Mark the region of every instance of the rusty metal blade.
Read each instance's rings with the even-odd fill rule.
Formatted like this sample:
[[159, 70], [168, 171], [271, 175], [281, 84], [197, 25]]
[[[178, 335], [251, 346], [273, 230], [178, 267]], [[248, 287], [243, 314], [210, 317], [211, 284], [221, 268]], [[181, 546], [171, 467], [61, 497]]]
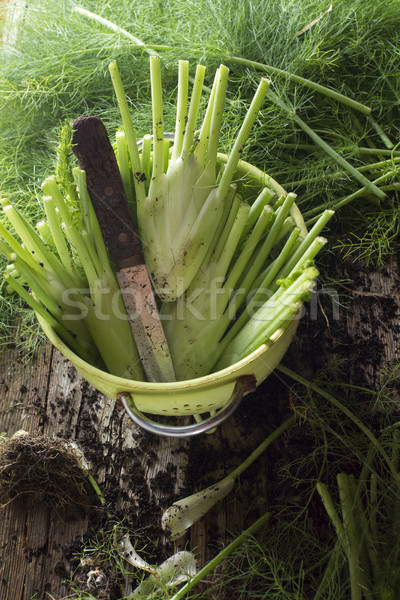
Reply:
[[116, 276], [122, 295], [129, 322], [147, 377], [152, 381], [175, 381], [175, 374], [165, 335], [161, 325], [158, 312], [153, 293], [147, 284], [148, 280], [148, 274], [144, 264], [131, 267], [124, 268], [117, 272]]
[[110, 257], [117, 267], [116, 277], [122, 294], [132, 332], [147, 378], [151, 381], [176, 381], [173, 365], [164, 331], [160, 319], [150, 279], [142, 255], [139, 241], [126, 197], [116, 158], [106, 130], [100, 118], [95, 116], [83, 116], [73, 122], [73, 150], [81, 167], [86, 173], [87, 188], [99, 223], [105, 245], [109, 251]]

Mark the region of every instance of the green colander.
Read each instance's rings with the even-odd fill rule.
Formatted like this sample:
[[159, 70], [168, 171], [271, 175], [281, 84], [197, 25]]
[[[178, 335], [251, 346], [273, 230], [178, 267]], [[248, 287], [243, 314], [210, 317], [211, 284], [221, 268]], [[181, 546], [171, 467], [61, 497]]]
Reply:
[[[265, 380], [279, 363], [286, 352], [296, 332], [298, 321], [298, 316], [277, 332], [269, 343], [260, 347], [244, 359], [220, 371], [199, 378], [177, 382], [159, 383], [136, 381], [115, 376], [90, 365], [78, 356], [63, 342], [52, 328], [38, 315], [38, 320], [44, 332], [50, 341], [76, 368], [79, 373], [98, 390], [110, 398], [121, 402], [130, 417], [143, 428], [159, 435], [180, 437], [198, 434], [212, 429], [228, 418], [238, 406], [243, 396]], [[246, 162], [240, 160], [236, 176], [246, 188], [248, 193], [259, 191], [266, 186], [273, 190], [278, 197], [286, 192], [276, 181], [260, 170]], [[196, 422], [189, 425], [165, 425], [155, 421], [147, 415], [184, 417], [193, 416]], [[304, 236], [307, 232], [303, 219], [297, 206], [293, 205], [291, 215]], [[220, 153], [219, 160], [223, 163], [228, 158]]]

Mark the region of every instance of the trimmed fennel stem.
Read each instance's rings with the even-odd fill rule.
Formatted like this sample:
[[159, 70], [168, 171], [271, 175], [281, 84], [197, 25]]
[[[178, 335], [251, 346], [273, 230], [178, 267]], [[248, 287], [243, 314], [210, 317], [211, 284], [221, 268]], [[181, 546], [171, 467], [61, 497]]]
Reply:
[[267, 211], [261, 216], [260, 214], [258, 232], [255, 227], [252, 233], [253, 238], [247, 240], [246, 248], [244, 247], [235, 263], [234, 268], [230, 270], [229, 277], [226, 278], [229, 266], [231, 263], [233, 255], [239, 245], [239, 241], [245, 225], [247, 221], [250, 210], [249, 206], [240, 201], [240, 197], [237, 196], [238, 201], [238, 207], [234, 206], [230, 213], [228, 220], [214, 252], [215, 262], [210, 265], [211, 271], [211, 278], [223, 282], [223, 288], [229, 289], [230, 285], [234, 285], [232, 280], [232, 274], [234, 270], [239, 271], [235, 277], [236, 281], [241, 272], [239, 264], [240, 259], [248, 261], [246, 253], [251, 255], [255, 246], [264, 232], [264, 228], [268, 225], [269, 215]]
[[37, 274], [31, 271], [27, 265], [17, 256], [13, 263], [17, 271], [29, 286], [33, 294], [47, 309], [55, 318], [59, 323], [62, 322], [63, 316], [63, 312], [60, 306], [54, 298], [52, 294], [51, 285], [47, 282], [45, 277], [41, 277]]
[[[199, 81], [203, 81], [205, 72], [204, 67], [198, 64], [196, 76], [197, 87], [193, 88], [189, 109], [188, 126], [185, 131], [181, 147], [181, 156], [177, 155], [175, 161], [170, 160], [167, 172], [169, 179], [170, 186], [175, 193], [168, 194], [168, 201], [166, 215], [169, 222], [169, 229], [170, 237], [176, 226], [176, 220], [181, 220], [183, 232], [187, 232], [188, 228], [195, 221], [199, 211], [205, 204], [207, 194], [199, 199], [200, 208], [197, 202], [193, 201], [192, 197], [179, 188], [179, 182], [181, 186], [188, 184], [195, 187], [198, 182], [191, 178], [187, 181], [183, 176], [181, 183], [178, 179], [180, 167], [186, 167], [190, 173], [189, 159], [192, 161], [193, 170], [198, 169], [198, 176], [204, 186], [210, 188], [215, 177], [215, 164], [207, 155], [207, 148], [208, 140], [212, 137], [210, 132], [212, 116], [215, 104], [215, 98], [219, 81], [219, 90], [223, 91], [221, 85], [225, 88], [227, 74], [224, 70], [225, 80], [218, 79], [219, 70], [215, 73], [214, 83], [198, 138], [197, 143], [193, 140], [195, 124], [197, 120], [202, 91]], [[178, 97], [182, 103], [187, 100], [187, 91], [186, 87], [182, 90], [178, 90]], [[172, 188], [175, 177], [178, 181], [178, 189]], [[188, 70], [188, 63], [183, 66]], [[171, 245], [175, 241], [171, 239]]]
[[[371, 108], [337, 91], [282, 69], [234, 55], [222, 49], [222, 54], [229, 61], [259, 70], [282, 76], [295, 83], [299, 83], [354, 109], [366, 115], [370, 115]], [[326, 152], [348, 172], [358, 180], [357, 170], [309, 127], [296, 113], [274, 94], [271, 93], [271, 99], [282, 109], [289, 114], [310, 137]], [[129, 32], [108, 20], [88, 10], [75, 6], [74, 10], [91, 19], [99, 22], [113, 30], [129, 38], [136, 46], [150, 55], [154, 55], [154, 50], [171, 49], [171, 47], [144, 43]], [[376, 182], [369, 183], [365, 182], [366, 188], [370, 190], [376, 197], [381, 199], [386, 197], [386, 193], [378, 188]], [[395, 150], [384, 149], [381, 154], [393, 155], [397, 154]], [[345, 204], [358, 197], [350, 195], [346, 200]], [[367, 152], [378, 153], [373, 149], [365, 148]], [[340, 207], [335, 205], [335, 209]], [[315, 220], [311, 220], [310, 224]]]
[[[216, 361], [213, 350], [234, 316], [229, 310], [225, 312], [232, 290], [250, 259], [261, 236], [264, 235], [266, 226], [270, 217], [267, 208], [260, 216], [256, 226], [235, 260], [227, 276], [228, 267], [236, 250], [240, 236], [250, 210], [249, 206], [240, 201], [236, 196], [229, 218], [217, 244], [214, 252], [210, 252], [196, 276], [183, 299], [174, 304], [164, 303], [163, 312], [176, 316], [183, 312], [183, 318], [175, 318], [166, 325], [166, 331], [171, 341], [170, 346], [182, 376], [185, 370], [182, 366], [188, 361], [195, 367], [197, 353], [201, 350], [198, 367], [201, 374], [206, 374]], [[196, 340], [194, 346], [185, 343], [188, 336]], [[187, 303], [191, 303], [187, 313], [184, 309]]]
[[[37, 263], [35, 270], [40, 269], [39, 263], [43, 263], [52, 273], [56, 274], [58, 279], [67, 287], [74, 287], [76, 283], [63, 266], [56, 256], [48, 249], [34, 229], [19, 212], [11, 205], [3, 206], [3, 211], [19, 236], [23, 241], [26, 248], [31, 257], [35, 256]], [[7, 235], [3, 235], [3, 229], [1, 226], [0, 231], [3, 238], [8, 244], [11, 236]], [[23, 258], [25, 253], [15, 250], [15, 244], [13, 249]], [[33, 264], [30, 259], [28, 264]]]
[[132, 206], [134, 203], [134, 199], [132, 186], [131, 181], [131, 172], [129, 166], [129, 155], [126, 138], [126, 133], [119, 131], [116, 134], [116, 144], [118, 163], [120, 172], [124, 187], [124, 189], [128, 202]]
[[[62, 218], [57, 229], [58, 216], [53, 213], [53, 226], [57, 231], [56, 235], [64, 235], [84, 268], [88, 281], [82, 278], [75, 267], [72, 273], [68, 272], [58, 258], [46, 245], [18, 210], [3, 201], [3, 209], [25, 246], [26, 251], [2, 226], [0, 236], [5, 240], [0, 249], [9, 257], [8, 245], [16, 254], [15, 267], [25, 281], [24, 285], [30, 286], [36, 299], [14, 278], [8, 277], [8, 283], [61, 337], [77, 354], [92, 364], [99, 365], [99, 352], [111, 374], [140, 380], [144, 378], [139, 358], [126, 317], [119, 289], [111, 269], [99, 227], [90, 203], [86, 207], [85, 220], [91, 224], [92, 237], [84, 228], [82, 211], [73, 213], [63, 197], [54, 178], [49, 178], [43, 183], [44, 190], [50, 194]], [[85, 173], [76, 173], [76, 179], [81, 192], [86, 189]], [[104, 320], [108, 320], [108, 328], [102, 327]]]
[[241, 284], [244, 289], [244, 292], [247, 294], [253, 284], [256, 280], [262, 266], [268, 258], [278, 239], [283, 227], [285, 220], [289, 214], [295, 199], [295, 194], [290, 193], [284, 198], [283, 202], [276, 212], [276, 216], [261, 248], [260, 249], [258, 254]]
[[129, 109], [117, 63], [114, 60], [109, 66], [109, 70], [117, 99], [125, 133], [131, 162], [135, 188], [136, 196], [136, 201], [138, 205], [144, 202], [146, 196], [143, 178], [143, 173], [139, 156], [135, 132], [131, 118]]
[[[302, 261], [306, 251], [311, 245], [334, 214], [334, 211], [330, 210], [326, 210], [320, 217], [304, 239], [303, 239], [289, 259], [278, 274], [278, 278], [282, 278], [286, 277], [299, 266], [300, 261]], [[276, 282], [272, 289], [276, 289]]]
[[[170, 300], [187, 289], [197, 270], [203, 256], [207, 254], [206, 243], [200, 243], [199, 232], [207, 223], [210, 228], [210, 223], [204, 207], [197, 216], [193, 212], [193, 203], [186, 204], [178, 193], [169, 193], [169, 182], [165, 193], [166, 177], [172, 184], [182, 166], [182, 155], [188, 146], [183, 131], [182, 124], [187, 114], [186, 110], [188, 90], [188, 65], [186, 61], [181, 61], [179, 67], [179, 81], [177, 119], [177, 137], [172, 150], [172, 158], [164, 174], [165, 147], [163, 137], [162, 93], [160, 59], [152, 56], [150, 60], [151, 70], [153, 117], [153, 167], [148, 196], [145, 201], [147, 212], [141, 215], [141, 208], [138, 203], [139, 221], [143, 223], [141, 230], [145, 239], [146, 261], [158, 291], [163, 299]], [[192, 156], [197, 165], [203, 165], [204, 171], [199, 171], [196, 180], [204, 187], [214, 180], [218, 141], [227, 77], [227, 69], [221, 66], [217, 71], [203, 123], [193, 153], [184, 157], [187, 162]], [[219, 174], [215, 197], [207, 200], [207, 212], [216, 210], [213, 227], [221, 217], [221, 199], [226, 203], [226, 196], [244, 144], [269, 85], [268, 80], [262, 80], [245, 119], [231, 153]], [[189, 235], [196, 253], [178, 273], [181, 277], [181, 287], [170, 290], [164, 294], [165, 282], [171, 283], [168, 261], [157, 274], [157, 261], [165, 259], [169, 252], [174, 248], [173, 260], [174, 266], [179, 265], [181, 253], [186, 243], [186, 237], [194, 217], [196, 218]], [[217, 300], [219, 312], [223, 312], [229, 300], [230, 290], [237, 284], [246, 262], [246, 248], [236, 267], [230, 272], [224, 289]], [[169, 225], [166, 237], [167, 247], [163, 248], [163, 241], [158, 234], [166, 221], [163, 217], [165, 211]], [[245, 281], [246, 286], [250, 285], [256, 274], [254, 268]], [[188, 135], [192, 136], [193, 124], [187, 128]], [[191, 106], [199, 106], [192, 95]], [[263, 254], [259, 251], [257, 264], [261, 262]], [[202, 75], [197, 79], [199, 92]], [[305, 248], [304, 244], [300, 244], [299, 248], [302, 253]], [[294, 310], [294, 306], [286, 310], [288, 314]], [[200, 298], [195, 307], [203, 305]], [[189, 109], [189, 121], [194, 113]], [[295, 265], [301, 259], [296, 259], [291, 266]], [[267, 244], [265, 255], [270, 251]], [[180, 199], [180, 205], [176, 203], [176, 198]], [[177, 241], [182, 245], [174, 247]], [[274, 231], [278, 231], [278, 221]], [[177, 222], [180, 227], [175, 231]], [[150, 231], [150, 236], [144, 233]]]
[[254, 96], [238, 135], [235, 141], [232, 149], [229, 154], [228, 160], [224, 167], [219, 184], [219, 188], [221, 196], [224, 196], [231, 182], [239, 160], [243, 151], [243, 147], [247, 140], [256, 117], [263, 103], [265, 96], [269, 89], [271, 83], [269, 79], [263, 78], [260, 82], [257, 90]]
[[151, 180], [150, 182], [148, 196], [158, 193], [153, 191], [153, 186], [158, 186], [160, 181], [163, 185], [164, 165], [164, 141], [163, 118], [162, 86], [161, 81], [161, 70], [160, 59], [151, 55], [150, 60], [151, 94], [153, 123], [153, 167]]
[[171, 539], [178, 539], [184, 532], [189, 527], [201, 518], [218, 502], [228, 495], [233, 488], [235, 482], [275, 440], [293, 425], [295, 421], [295, 415], [292, 415], [263, 440], [263, 441], [243, 462], [220, 481], [206, 488], [176, 502], [165, 511], [162, 516], [162, 527], [171, 532]]
[[[228, 73], [226, 67], [220, 67], [216, 74], [213, 90], [200, 133], [199, 139], [193, 151], [184, 161], [182, 154], [174, 161], [170, 160], [166, 174], [162, 172], [157, 173], [154, 169], [144, 212], [139, 212], [139, 222], [146, 245], [145, 251], [147, 263], [157, 289], [162, 298], [173, 300], [187, 288], [196, 273], [212, 239], [224, 210], [225, 198], [220, 197], [215, 189], [216, 155]], [[197, 99], [192, 97], [194, 104], [198, 106]], [[154, 131], [153, 145], [158, 132]], [[160, 118], [155, 117], [155, 122], [160, 122]], [[192, 136], [192, 131], [188, 129], [188, 135]], [[182, 147], [187, 146], [184, 138]], [[157, 85], [161, 86], [160, 77]], [[183, 93], [186, 99], [186, 88]]]
[[74, 269], [72, 261], [64, 235], [62, 233], [60, 225], [60, 219], [56, 211], [56, 207], [53, 199], [50, 195], [43, 198], [43, 204], [51, 234], [61, 261], [68, 273], [73, 277], [77, 275], [76, 270]]
[[[225, 347], [230, 343], [241, 330], [248, 320], [250, 315], [254, 313], [255, 309], [268, 291], [273, 280], [276, 279], [278, 273], [287, 260], [292, 250], [293, 246], [299, 235], [299, 229], [294, 229], [286, 242], [279, 255], [267, 269], [264, 278], [262, 278], [259, 284], [256, 282], [255, 286], [257, 290], [252, 296], [243, 312], [233, 324], [224, 338], [223, 343]], [[231, 301], [235, 304], [235, 313], [243, 301], [243, 297], [238, 299], [236, 294]], [[246, 295], [249, 291], [245, 289]]]
[[[178, 323], [180, 334], [177, 339], [172, 335], [171, 350], [177, 358], [177, 363], [182, 364], [182, 369], [187, 368], [190, 363], [190, 355], [195, 356], [195, 348], [180, 344], [178, 339], [186, 339], [189, 329], [197, 334], [196, 345], [203, 350], [205, 363], [210, 369], [217, 363], [218, 367], [228, 366], [220, 358], [237, 336], [241, 339], [241, 332], [265, 299], [265, 295], [270, 296], [271, 292], [277, 289], [276, 281], [303, 267], [306, 262], [313, 259], [327, 241], [317, 236], [332, 216], [334, 211], [326, 211], [303, 241], [292, 251], [293, 246], [299, 234], [298, 230], [293, 231], [277, 258], [256, 279], [252, 270], [257, 261], [257, 256], [238, 289], [229, 299], [229, 307], [225, 301], [213, 319], [204, 318], [196, 326], [191, 315], [190, 324], [182, 320]], [[272, 248], [283, 219], [289, 210], [295, 196], [289, 194], [280, 208], [280, 212], [268, 234], [264, 245], [268, 251]], [[253, 283], [256, 290], [242, 314], [232, 323], [232, 327], [228, 330], [229, 325], [243, 302], [247, 299], [250, 290]], [[296, 312], [296, 301], [293, 306], [285, 306], [279, 313], [281, 319], [280, 326]], [[260, 345], [266, 341], [265, 332], [260, 334]], [[192, 305], [201, 310], [201, 305], [195, 301]], [[272, 335], [271, 327], [268, 327], [267, 333]], [[232, 289], [228, 286], [227, 293], [232, 293]], [[216, 299], [224, 298], [223, 294]], [[252, 344], [252, 350], [257, 349]]]
[[[343, 549], [347, 558], [349, 570], [351, 600], [361, 600], [364, 596], [366, 600], [373, 600], [373, 595], [370, 588], [372, 573], [370, 567], [374, 566], [375, 557], [371, 548], [371, 538], [369, 530], [369, 526], [353, 477], [343, 473], [338, 473], [337, 479], [342, 517], [342, 521], [337, 512], [331, 497], [325, 484], [318, 482], [316, 486], [326, 510], [333, 524], [338, 537], [339, 544]], [[323, 578], [314, 599], [320, 598], [327, 584], [327, 578], [332, 572], [331, 560], [327, 568], [327, 573]]]
[[262, 209], [266, 207], [274, 196], [273, 191], [267, 187], [265, 187], [253, 203], [250, 208], [250, 210], [246, 224], [242, 234], [242, 238], [245, 237], [258, 218]]
[[[200, 315], [204, 315], [205, 319], [212, 320], [213, 333], [220, 329], [222, 315], [228, 302], [232, 287], [240, 276], [243, 268], [250, 258], [255, 247], [263, 233], [268, 218], [268, 214], [261, 215], [259, 219], [259, 227], [254, 230], [234, 264], [227, 278], [228, 267], [236, 250], [240, 236], [250, 209], [247, 204], [241, 203], [232, 210], [223, 232], [218, 242], [214, 252], [210, 253], [209, 263], [203, 264], [188, 289], [185, 298], [190, 298], [193, 294], [192, 308]], [[171, 336], [178, 338], [184, 335], [189, 324], [184, 320], [178, 320], [178, 323], [171, 323], [169, 330], [172, 326]], [[192, 336], [199, 335], [204, 328], [204, 322], [200, 319], [190, 322]], [[172, 305], [177, 313], [180, 305]], [[218, 324], [213, 320], [219, 319]], [[168, 302], [165, 307], [168, 311]], [[219, 243], [223, 240], [223, 246]], [[216, 336], [222, 335], [223, 331]]]
[[[222, 362], [221, 357], [237, 335], [242, 340], [241, 332], [254, 314], [277, 287], [276, 281], [286, 277], [296, 270], [302, 269], [307, 262], [313, 259], [327, 241], [317, 236], [334, 213], [327, 210], [315, 226], [297, 246], [294, 245], [299, 234], [299, 230], [294, 229], [279, 255], [263, 272], [259, 273], [260, 267], [259, 256], [265, 261], [276, 240], [281, 229], [286, 215], [290, 211], [295, 196], [290, 193], [279, 207], [277, 216], [262, 245], [236, 291], [232, 290], [236, 280], [230, 280], [231, 285], [226, 284], [229, 279], [222, 273], [214, 273], [207, 264], [201, 268], [203, 272], [211, 271], [210, 280], [197, 277], [188, 291], [191, 313], [185, 314], [178, 321], [174, 320], [166, 323], [166, 331], [171, 343], [171, 352], [177, 365], [177, 370], [183, 377], [186, 372], [195, 376], [206, 374], [214, 367], [218, 369], [229, 364], [229, 358]], [[276, 330], [295, 314], [298, 298], [290, 305], [274, 309], [276, 315], [280, 320]], [[248, 299], [252, 284], [255, 290], [247, 306], [237, 319], [233, 320], [240, 306]], [[266, 341], [265, 330], [269, 336], [274, 333], [269, 322], [267, 330], [260, 327], [259, 346]], [[211, 278], [221, 274], [225, 281], [223, 285], [216, 279], [212, 287]], [[195, 297], [196, 289], [204, 288], [201, 296]], [[211, 295], [216, 299], [213, 305], [206, 304], [212, 302]], [[176, 306], [175, 310], [184, 310], [184, 304], [180, 309]], [[255, 351], [255, 343], [250, 346]], [[212, 261], [212, 253], [208, 259]], [[227, 245], [226, 239], [221, 237]], [[203, 292], [207, 289], [208, 295]]]
[[[187, 160], [192, 146], [201, 97], [202, 93], [205, 74], [205, 66], [201, 65], [197, 65], [193, 85], [189, 108], [187, 115], [187, 121], [181, 148], [181, 156], [184, 163]], [[184, 90], [186, 90], [186, 76], [183, 80]], [[178, 88], [178, 98], [182, 92]]]
[[178, 95], [177, 99], [176, 122], [175, 127], [174, 140], [171, 155], [171, 162], [175, 161], [182, 152], [183, 142], [187, 125], [187, 107], [189, 84], [189, 62], [181, 60], [178, 66]]
[[83, 240], [81, 232], [79, 232], [74, 223], [69, 209], [59, 189], [54, 176], [53, 177], [49, 177], [43, 182], [42, 187], [43, 190], [46, 195], [52, 197], [55, 204], [60, 213], [62, 220], [66, 227], [66, 231], [67, 235], [71, 241], [72, 245], [76, 250], [79, 256], [87, 278], [89, 283], [97, 279], [98, 274], [87, 246]]
[[245, 268], [252, 257], [257, 246], [265, 231], [270, 220], [270, 216], [269, 212], [266, 208], [260, 215], [251, 233], [231, 268], [229, 269], [229, 273], [223, 286], [224, 294], [218, 295], [217, 306], [217, 311], [222, 314], [225, 310], [232, 292], [235, 287]]
[[39, 263], [33, 258], [32, 254], [15, 239], [9, 232], [4, 225], [0, 221], [0, 240], [4, 240], [4, 241], [16, 255], [20, 256], [23, 261], [34, 271], [41, 272], [42, 268], [41, 268]]
[[282, 327], [295, 317], [305, 296], [312, 291], [318, 271], [311, 267], [301, 274], [289, 288], [285, 289], [280, 288], [271, 298], [264, 303], [241, 329], [231, 342], [222, 341], [218, 348], [219, 359], [214, 368], [217, 372], [241, 360], [265, 343]]
[[[69, 291], [73, 292], [74, 298], [82, 306], [84, 301], [82, 295], [78, 292], [79, 288], [86, 285], [80, 278], [74, 281], [70, 277], [66, 282], [72, 287], [66, 287], [65, 280], [61, 277], [62, 273], [46, 268], [41, 262], [42, 257], [41, 248], [37, 244], [39, 238], [32, 238], [33, 229], [22, 227], [24, 220], [16, 208], [10, 206], [6, 213], [16, 225], [23, 241], [28, 248], [38, 249], [37, 253], [32, 254], [28, 252], [5, 230], [0, 230], [0, 236], [7, 240], [7, 243], [0, 241], [0, 251], [14, 266], [17, 272], [31, 289], [35, 297], [31, 296], [28, 292], [15, 277], [11, 277], [11, 273], [5, 274], [9, 285], [16, 292], [39, 314], [52, 325], [55, 329], [79, 354], [84, 356], [90, 362], [97, 363], [98, 355], [90, 346], [90, 336], [84, 323], [75, 320], [74, 311], [75, 301], [72, 306], [68, 304], [68, 298], [64, 298], [64, 293]], [[65, 319], [72, 315], [71, 319], [66, 326]], [[50, 256], [51, 252], [46, 247], [46, 256]], [[42, 311], [45, 306], [49, 312]], [[43, 306], [39, 311], [40, 301]], [[31, 260], [36, 254], [36, 260]]]
[[[222, 64], [216, 71], [214, 83], [209, 105], [209, 110], [207, 110], [200, 132], [199, 140], [194, 150], [194, 154], [201, 164], [204, 160], [204, 168], [212, 173], [212, 177], [215, 181], [215, 174], [217, 158], [218, 145], [228, 81], [229, 69]], [[227, 187], [223, 189], [219, 185], [218, 192], [220, 198], [224, 197]]]
[[[362, 560], [362, 568], [364, 573], [368, 573], [369, 569], [366, 562], [370, 563], [372, 576], [367, 578], [371, 581], [378, 581], [377, 548], [377, 537], [375, 529], [376, 523], [376, 511], [375, 497], [377, 477], [373, 470], [373, 462], [376, 455], [376, 447], [371, 443], [356, 486], [353, 478], [348, 478], [348, 483], [356, 515], [360, 522], [360, 540], [359, 544], [361, 552], [364, 556]], [[344, 527], [340, 519], [326, 485], [318, 481], [316, 488], [320, 495], [324, 505], [337, 533], [338, 540], [333, 549], [328, 563], [313, 600], [321, 600], [332, 576], [336, 573], [340, 577], [340, 568], [337, 564], [343, 550], [349, 549], [349, 544]], [[361, 504], [361, 496], [367, 500], [369, 512], [368, 520]], [[373, 600], [368, 587], [363, 583], [367, 600]], [[368, 494], [367, 480], [370, 476], [370, 489]], [[366, 553], [369, 561], [364, 560]], [[338, 487], [340, 482], [338, 478]]]
[[346, 542], [345, 549], [348, 560], [350, 577], [351, 600], [362, 600], [361, 575], [359, 560], [359, 552], [356, 528], [353, 512], [353, 499], [351, 495], [347, 480], [347, 476], [342, 473], [337, 475], [337, 480], [341, 505], [343, 525], [345, 532], [345, 538]]
[[47, 310], [43, 304], [32, 296], [25, 287], [20, 284], [14, 277], [4, 272], [4, 277], [10, 287], [39, 315], [55, 330], [57, 334], [61, 336], [71, 348], [81, 356], [83, 355], [89, 362], [95, 363], [95, 355], [89, 350], [85, 356], [85, 349], [79, 344], [77, 342], [74, 336]]

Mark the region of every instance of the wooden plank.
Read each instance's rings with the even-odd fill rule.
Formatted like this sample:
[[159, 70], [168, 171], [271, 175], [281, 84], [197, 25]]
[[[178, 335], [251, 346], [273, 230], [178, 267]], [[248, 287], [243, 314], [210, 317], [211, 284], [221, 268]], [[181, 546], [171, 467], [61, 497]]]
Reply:
[[43, 425], [44, 419], [44, 410], [47, 400], [47, 393], [52, 351], [51, 347], [46, 346], [39, 350], [33, 362], [25, 362], [16, 349], [11, 349], [4, 353], [0, 354], [0, 412], [1, 432], [10, 435], [20, 429], [28, 429], [33, 432], [38, 432]]
[[[388, 266], [380, 270], [367, 268], [363, 265], [335, 263], [331, 268], [332, 285], [328, 284], [319, 289], [308, 312], [307, 320], [302, 323], [295, 344], [290, 350], [285, 360], [290, 359], [294, 370], [301, 371], [305, 377], [313, 377], [319, 369], [326, 369], [330, 364], [332, 373], [336, 372], [343, 382], [349, 384], [379, 391], [390, 371], [397, 368], [400, 357], [400, 299], [398, 293], [398, 284], [400, 273], [398, 261], [396, 257]], [[398, 391], [393, 389], [393, 400], [400, 400]], [[361, 393], [348, 389], [348, 393], [355, 398]]]
[[[353, 383], [367, 381], [372, 388], [379, 391], [389, 373], [398, 368], [400, 357], [400, 305], [398, 291], [398, 284], [400, 275], [398, 262], [394, 260], [390, 265], [379, 271], [362, 268], [359, 269], [353, 285], [349, 284], [346, 291], [353, 297], [354, 310], [353, 318], [348, 321], [349, 332], [355, 339], [354, 351], [355, 355], [352, 362], [351, 379]], [[400, 400], [399, 392], [394, 390], [393, 400]]]
[[[122, 514], [135, 508], [138, 514], [150, 521], [154, 521], [154, 511], [162, 512], [170, 504], [172, 496], [179, 495], [185, 483], [185, 465], [187, 461], [186, 442], [171, 438], [158, 438], [139, 430], [116, 406], [114, 402], [100, 394], [78, 375], [73, 366], [57, 351], [46, 345], [34, 362], [26, 365], [18, 362], [16, 350], [11, 350], [3, 356], [0, 371], [2, 386], [0, 410], [0, 429], [9, 436], [20, 429], [49, 436], [57, 436], [76, 441], [83, 451], [98, 482], [102, 487], [113, 512]], [[65, 555], [65, 546], [87, 531], [90, 515], [82, 516], [79, 511], [68, 516], [68, 522], [64, 521], [65, 516], [42, 506], [32, 506], [23, 502], [14, 502], [3, 509], [0, 525], [0, 598], [29, 600], [36, 591], [41, 599], [45, 592], [59, 598], [68, 591], [59, 573], [68, 572], [70, 565]], [[16, 540], [16, 552], [9, 552], [12, 539]], [[12, 576], [15, 571], [20, 575], [16, 578]]]
[[[57, 591], [65, 592], [66, 588], [61, 583], [60, 575], [56, 575], [57, 583], [55, 587], [50, 584], [54, 579], [54, 568], [61, 558], [65, 544], [87, 529], [87, 517], [76, 517], [67, 527], [65, 521], [67, 513], [60, 514], [57, 510], [30, 501], [29, 497], [24, 496], [6, 505], [1, 512], [0, 531], [0, 598], [14, 600], [30, 600], [36, 592], [38, 598], [44, 598], [46, 589], [49, 585]], [[1, 355], [0, 374], [0, 431], [10, 436], [17, 431], [22, 429], [34, 435], [43, 433], [48, 426], [46, 411], [50, 400], [49, 387], [53, 350], [49, 344], [41, 348], [32, 362], [23, 362], [16, 349], [10, 349]]]

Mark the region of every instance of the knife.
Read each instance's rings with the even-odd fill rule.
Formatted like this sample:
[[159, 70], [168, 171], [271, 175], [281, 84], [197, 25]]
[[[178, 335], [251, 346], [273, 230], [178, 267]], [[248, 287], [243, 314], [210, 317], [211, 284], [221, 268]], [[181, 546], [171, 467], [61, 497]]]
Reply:
[[82, 116], [73, 121], [73, 151], [78, 160], [80, 168], [85, 171], [88, 192], [96, 214], [105, 245], [108, 250], [110, 258], [117, 268], [116, 277], [119, 285], [134, 339], [148, 380], [161, 382], [176, 380], [172, 361], [162, 325], [150, 280], [124, 189], [122, 180], [115, 155], [105, 127], [100, 118], [96, 116]]

